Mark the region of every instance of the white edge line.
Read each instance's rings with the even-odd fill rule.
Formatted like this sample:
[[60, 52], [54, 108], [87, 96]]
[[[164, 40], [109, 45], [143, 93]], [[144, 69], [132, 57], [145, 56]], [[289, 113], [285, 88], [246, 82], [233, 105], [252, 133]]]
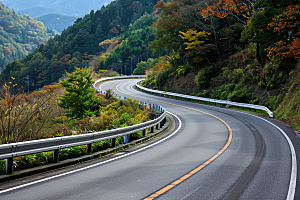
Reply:
[[141, 148], [134, 151], [111, 159], [98, 163], [85, 167], [71, 171], [56, 175], [50, 177], [35, 181], [25, 184], [7, 189], [0, 191], [0, 195], [1, 194], [18, 189], [32, 185], [50, 180], [56, 178], [71, 174], [78, 172], [94, 167], [110, 162], [127, 156], [134, 154], [151, 147], [160, 143], [168, 139], [177, 133], [180, 129], [182, 125], [180, 118], [174, 114], [170, 112], [166, 111], [168, 113], [176, 117], [179, 122], [179, 126], [178, 127], [173, 133], [162, 139], [154, 143]]
[[[279, 130], [283, 135], [287, 141], [289, 145], [291, 153], [291, 175], [289, 187], [286, 200], [293, 200], [294, 198], [296, 188], [297, 176], [297, 160], [295, 150], [293, 145], [290, 139], [284, 131], [276, 125], [269, 121], [258, 116], [243, 112], [239, 111], [231, 110], [232, 111], [237, 112], [248, 115], [254, 117], [258, 118], [270, 124]], [[131, 88], [134, 90], [132, 85]], [[137, 90], [135, 90], [135, 91], [139, 91]], [[225, 108], [220, 108], [223, 109]]]
[[102, 90], [102, 86], [107, 83], [109, 82], [105, 82], [99, 85], [99, 89]]
[[287, 141], [289, 145], [291, 153], [291, 176], [290, 180], [289, 189], [287, 195], [287, 200], [293, 200], [294, 198], [296, 186], [297, 176], [297, 160], [295, 150], [293, 145], [290, 139], [284, 131], [276, 125], [269, 121], [260, 117], [250, 114], [247, 113], [248, 115], [253, 116], [262, 120], [270, 124], [279, 130], [283, 135]]

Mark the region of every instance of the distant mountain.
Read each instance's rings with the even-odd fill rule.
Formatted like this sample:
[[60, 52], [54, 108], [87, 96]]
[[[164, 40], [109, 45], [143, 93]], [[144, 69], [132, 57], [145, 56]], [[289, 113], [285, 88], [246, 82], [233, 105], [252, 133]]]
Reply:
[[[104, 4], [108, 4], [113, 0], [1, 0], [5, 5], [13, 9], [17, 12], [21, 14], [28, 14], [32, 17], [36, 17], [41, 15], [41, 9], [42, 10], [46, 10], [47, 12], [42, 14], [43, 16], [44, 14], [57, 13], [72, 16], [83, 17], [85, 14], [90, 13], [91, 10], [97, 10], [101, 8]], [[52, 12], [48, 12], [48, 10], [47, 9], [53, 10]]]
[[48, 27], [52, 30], [58, 33], [61, 33], [63, 30], [69, 26], [70, 26], [76, 21], [77, 17], [63, 15], [61, 14], [46, 14], [48, 15], [39, 16], [41, 17], [37, 17], [34, 19], [43, 22], [46, 27]]
[[[155, 38], [154, 31], [148, 29], [153, 21], [149, 14], [153, 13], [153, 7], [158, 0], [116, 0], [96, 11], [93, 10], [82, 18], [78, 18], [73, 25], [64, 30], [61, 35], [57, 35], [53, 38], [50, 38], [46, 44], [42, 44], [26, 57], [17, 61], [8, 64], [0, 75], [0, 81], [9, 81], [10, 77], [14, 77], [18, 86], [24, 85], [24, 77], [28, 75], [31, 77], [30, 82], [30, 90], [34, 90], [59, 80], [65, 72], [73, 72], [76, 67], [82, 68], [88, 67], [91, 60], [97, 55], [101, 55], [106, 50], [105, 45], [100, 45], [103, 41], [107, 40], [111, 41], [113, 45], [118, 46], [112, 54], [112, 56], [108, 56], [108, 60], [97, 67], [100, 69], [108, 69], [113, 68], [120, 72], [120, 65], [118, 58], [122, 59], [124, 64], [128, 66], [133, 62], [144, 60], [148, 57], [151, 57], [151, 53], [147, 51], [147, 45]], [[106, 62], [111, 64], [106, 66]]]
[[49, 8], [38, 6], [30, 8], [29, 8], [17, 11], [18, 13], [23, 14], [21, 15], [27, 14], [33, 18], [34, 18], [45, 15], [50, 14], [56, 13], [60, 12], [54, 9], [50, 8]]
[[16, 13], [10, 9], [0, 2], [0, 72], [10, 62], [20, 59], [24, 57], [31, 52], [42, 43], [46, 43], [50, 37], [55, 35], [55, 33], [46, 28], [43, 23], [35, 20], [27, 15], [20, 15]]
[[[78, 17], [82, 17], [87, 14], [92, 10], [100, 10], [103, 5], [109, 4], [113, 0], [1, 0], [1, 2], [18, 13], [22, 15], [27, 14], [31, 17], [44, 23], [46, 27], [48, 27], [58, 33], [61, 33], [65, 29], [73, 24]], [[57, 16], [58, 13], [61, 16]]]

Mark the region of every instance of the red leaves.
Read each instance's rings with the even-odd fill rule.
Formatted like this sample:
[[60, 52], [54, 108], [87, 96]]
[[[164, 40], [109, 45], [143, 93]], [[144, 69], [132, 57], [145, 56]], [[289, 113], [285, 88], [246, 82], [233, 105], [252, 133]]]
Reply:
[[273, 30], [274, 33], [278, 32], [278, 36], [281, 36], [285, 40], [281, 40], [273, 45], [267, 48], [268, 52], [267, 57], [278, 56], [285, 58], [295, 58], [295, 59], [299, 58], [300, 44], [299, 34], [300, 32], [299, 28], [300, 22], [300, 13], [299, 6], [297, 5], [289, 5], [283, 12], [278, 15], [274, 15], [273, 21], [272, 22], [268, 24], [268, 30], [274, 29]]

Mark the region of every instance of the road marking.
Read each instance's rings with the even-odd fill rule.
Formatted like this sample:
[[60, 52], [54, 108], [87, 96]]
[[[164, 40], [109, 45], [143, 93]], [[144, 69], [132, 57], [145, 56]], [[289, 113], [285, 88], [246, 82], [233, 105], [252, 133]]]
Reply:
[[170, 112], [166, 111], [168, 113], [174, 116], [179, 121], [179, 125], [177, 129], [171, 134], [165, 137], [158, 141], [144, 147], [138, 149], [132, 152], [125, 154], [119, 156], [102, 162], [91, 165], [78, 169], [60, 174], [46, 178], [35, 181], [21, 185], [10, 188], [0, 191], [0, 195], [1, 194], [18, 189], [33, 185], [39, 183], [40, 183], [53, 179], [71, 174], [85, 170], [101, 165], [108, 163], [112, 161], [117, 160], [121, 158], [126, 157], [130, 155], [134, 154], [149, 148], [158, 144], [168, 139], [177, 133], [180, 129], [182, 125], [182, 123], [179, 117], [174, 114]]
[[[220, 151], [212, 157], [202, 164], [186, 174], [173, 182], [147, 197], [143, 200], [152, 200], [165, 193], [185, 180], [189, 178], [202, 169], [208, 165], [221, 155], [229, 146], [232, 140], [233, 134], [232, 135], [232, 130], [228, 124], [225, 121], [218, 117], [209, 113], [188, 107], [161, 101], [147, 98], [140, 97], [123, 92], [118, 89], [119, 86], [125, 83], [121, 83], [116, 86], [117, 91], [121, 92], [121, 93], [135, 97], [136, 97], [149, 100], [167, 104], [172, 105], [179, 107], [185, 108], [191, 110], [205, 114], [215, 118], [219, 120], [227, 127], [229, 131], [229, 135], [228, 139], [226, 143]], [[131, 87], [133, 90], [132, 86]]]
[[292, 161], [291, 166], [292, 164], [291, 172], [291, 176], [290, 180], [289, 189], [287, 195], [287, 200], [293, 200], [295, 195], [296, 186], [297, 178], [297, 160], [295, 150], [293, 145], [290, 139], [284, 131], [276, 125], [269, 121], [260, 117], [253, 115], [247, 113], [247, 114], [258, 118], [270, 124], [279, 130], [283, 135], [287, 141], [289, 145], [291, 153], [291, 159]]
[[[244, 112], [233, 110], [230, 111], [241, 113], [244, 114], [254, 117], [255, 117], [264, 121], [268, 123], [278, 129], [283, 135], [287, 141], [289, 145], [291, 153], [291, 174], [289, 186], [286, 199], [289, 200], [293, 200], [295, 195], [296, 186], [297, 178], [297, 160], [296, 156], [295, 149], [290, 139], [284, 131], [276, 125], [269, 121], [265, 119], [255, 115]], [[133, 85], [131, 87], [133, 90]], [[223, 109], [225, 108], [221, 108], [219, 109]]]

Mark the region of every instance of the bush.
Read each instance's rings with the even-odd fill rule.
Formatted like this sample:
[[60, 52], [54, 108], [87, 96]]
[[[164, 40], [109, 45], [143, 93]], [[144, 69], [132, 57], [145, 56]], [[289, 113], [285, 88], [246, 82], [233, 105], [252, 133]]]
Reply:
[[160, 88], [164, 86], [166, 84], [166, 80], [168, 79], [169, 74], [173, 73], [171, 72], [176, 72], [176, 68], [169, 68], [169, 69], [159, 72], [156, 77], [156, 86]]
[[195, 81], [197, 84], [199, 88], [206, 88], [210, 86], [211, 80], [215, 75], [216, 75], [213, 67], [211, 66], [207, 66], [209, 67], [205, 67], [199, 71], [195, 79]]

